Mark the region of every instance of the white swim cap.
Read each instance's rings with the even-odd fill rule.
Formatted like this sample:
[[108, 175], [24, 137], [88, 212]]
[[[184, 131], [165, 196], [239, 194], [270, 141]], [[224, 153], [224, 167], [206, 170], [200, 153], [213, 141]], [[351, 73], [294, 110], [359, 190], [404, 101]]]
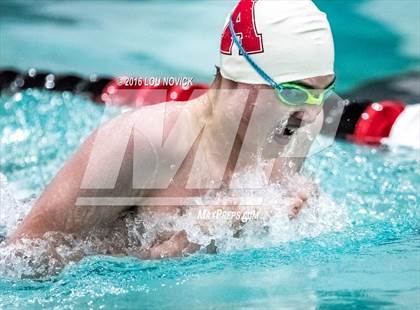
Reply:
[[224, 78], [238, 82], [253, 84], [270, 84], [262, 78], [239, 52], [238, 48], [233, 41], [229, 27], [229, 21], [232, 19], [234, 29], [240, 40], [242, 46], [256, 64], [262, 68], [276, 83], [289, 82], [319, 76], [334, 74], [334, 45], [331, 30], [325, 13], [321, 12], [311, 0], [241, 0], [234, 9], [227, 19], [221, 42], [221, 56], [220, 65], [221, 73]]
[[388, 138], [383, 139], [382, 143], [392, 146], [402, 146], [409, 147], [415, 149], [420, 150], [420, 104], [413, 105], [407, 105], [404, 110], [398, 117], [395, 121], [392, 127], [390, 134]]

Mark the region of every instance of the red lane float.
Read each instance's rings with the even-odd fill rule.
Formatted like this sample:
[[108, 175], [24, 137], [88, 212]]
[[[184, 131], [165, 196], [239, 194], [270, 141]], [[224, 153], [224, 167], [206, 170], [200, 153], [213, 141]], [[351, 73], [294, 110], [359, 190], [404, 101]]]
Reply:
[[208, 87], [206, 84], [198, 83], [192, 85], [184, 86], [172, 85], [174, 86], [160, 84], [156, 86], [147, 85], [129, 86], [120, 82], [125, 77], [121, 77], [113, 80], [105, 87], [101, 95], [101, 100], [106, 104], [120, 105], [124, 106], [137, 107], [156, 104], [161, 102], [176, 101], [180, 102], [194, 99], [202, 95], [207, 91]]
[[349, 135], [346, 139], [359, 144], [380, 144], [382, 139], [388, 137], [394, 123], [397, 118], [405, 108], [405, 104], [400, 101], [388, 100], [370, 104], [361, 115], [356, 124], [353, 135]]

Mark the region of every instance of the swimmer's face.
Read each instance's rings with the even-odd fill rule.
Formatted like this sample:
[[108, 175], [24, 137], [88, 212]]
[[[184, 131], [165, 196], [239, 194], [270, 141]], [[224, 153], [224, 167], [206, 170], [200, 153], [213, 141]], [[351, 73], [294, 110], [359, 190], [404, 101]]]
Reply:
[[[323, 121], [322, 110], [322, 106], [311, 105], [291, 106], [281, 102], [274, 90], [270, 86], [264, 85], [258, 85], [259, 90], [257, 98], [255, 102], [253, 117], [263, 130], [259, 131], [253, 130], [254, 134], [253, 140], [258, 142], [259, 146], [264, 146], [270, 157], [277, 157], [279, 147], [285, 147], [299, 132], [302, 137], [304, 131], [306, 135], [316, 136], [319, 132]], [[322, 91], [332, 83], [334, 79], [334, 75], [329, 75], [305, 79], [295, 82], [308, 87], [315, 94]], [[267, 135], [270, 142], [267, 146]], [[301, 136], [299, 139], [304, 140]], [[272, 147], [272, 151], [268, 150]]]

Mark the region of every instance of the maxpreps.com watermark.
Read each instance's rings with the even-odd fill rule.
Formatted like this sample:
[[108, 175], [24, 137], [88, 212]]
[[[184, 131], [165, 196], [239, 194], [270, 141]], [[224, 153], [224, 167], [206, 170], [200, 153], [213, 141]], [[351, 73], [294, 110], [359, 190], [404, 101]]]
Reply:
[[260, 216], [260, 212], [255, 210], [247, 211], [233, 211], [225, 210], [220, 208], [212, 211], [205, 209], [198, 211], [197, 218], [199, 220], [239, 220], [244, 223], [253, 220], [258, 220], [259, 216]]
[[125, 87], [141, 87], [139, 86], [148, 87], [163, 87], [178, 86], [186, 88], [192, 86], [194, 78], [190, 77], [175, 77], [172, 76], [168, 77], [117, 77], [117, 85]]

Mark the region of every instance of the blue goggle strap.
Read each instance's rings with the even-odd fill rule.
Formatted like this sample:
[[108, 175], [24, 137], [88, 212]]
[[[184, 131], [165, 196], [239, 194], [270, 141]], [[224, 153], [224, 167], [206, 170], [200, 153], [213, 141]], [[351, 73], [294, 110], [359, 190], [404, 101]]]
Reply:
[[245, 58], [247, 61], [260, 76], [265, 80], [275, 89], [282, 89], [282, 87], [278, 84], [260, 67], [252, 60], [250, 56], [244, 49], [239, 41], [239, 40], [234, 30], [232, 19], [231, 20], [230, 18], [229, 27], [233, 40], [241, 53]]

